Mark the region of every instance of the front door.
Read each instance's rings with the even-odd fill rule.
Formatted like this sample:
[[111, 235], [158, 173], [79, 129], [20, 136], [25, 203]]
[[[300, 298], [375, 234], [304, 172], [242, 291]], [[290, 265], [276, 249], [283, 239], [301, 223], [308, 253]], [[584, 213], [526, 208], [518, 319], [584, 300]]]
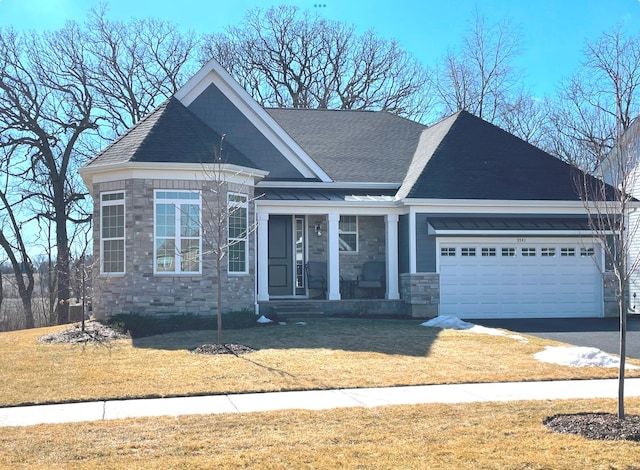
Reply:
[[268, 224], [268, 287], [270, 296], [290, 296], [304, 294], [305, 233], [304, 228], [304, 216], [276, 215], [271, 215]]

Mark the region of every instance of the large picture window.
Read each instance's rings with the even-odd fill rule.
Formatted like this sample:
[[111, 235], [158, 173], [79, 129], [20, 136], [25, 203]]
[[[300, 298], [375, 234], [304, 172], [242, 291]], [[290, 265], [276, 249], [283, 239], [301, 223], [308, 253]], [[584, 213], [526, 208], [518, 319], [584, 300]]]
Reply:
[[199, 273], [201, 269], [201, 201], [200, 192], [174, 191], [155, 191], [155, 273]]
[[246, 195], [234, 193], [228, 193], [227, 199], [228, 205], [228, 272], [234, 274], [243, 274], [248, 272], [247, 264], [248, 258], [247, 254], [248, 246], [248, 198]]
[[112, 274], [124, 274], [125, 270], [125, 196], [124, 192], [112, 192], [108, 193], [102, 193], [100, 197], [101, 229], [101, 272]]
[[339, 251], [346, 252], [358, 252], [358, 225], [356, 216], [349, 216], [341, 215], [339, 222]]

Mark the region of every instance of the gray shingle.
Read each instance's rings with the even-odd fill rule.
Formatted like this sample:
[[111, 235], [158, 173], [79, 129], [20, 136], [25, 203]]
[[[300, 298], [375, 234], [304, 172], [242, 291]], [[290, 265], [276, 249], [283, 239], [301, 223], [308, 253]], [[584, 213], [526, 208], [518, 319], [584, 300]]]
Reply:
[[[208, 163], [216, 161], [220, 155], [221, 136], [210, 128], [175, 98], [170, 98], [121, 136], [88, 164], [92, 166], [129, 162], [170, 162], [193, 163]], [[256, 168], [255, 164], [226, 141], [222, 146], [222, 161], [251, 168]]]
[[266, 110], [283, 128], [318, 164], [335, 182], [371, 182], [402, 183], [409, 165], [417, 148], [421, 132], [425, 129], [424, 125], [384, 112], [340, 110], [274, 109]]
[[[582, 178], [582, 172], [538, 148], [491, 124], [467, 112], [463, 111], [424, 131], [421, 141], [424, 145], [419, 148], [413, 166], [416, 170], [406, 180], [398, 196], [412, 198], [515, 200], [552, 200], [575, 201], [582, 199], [576, 185]], [[414, 175], [422, 164], [419, 176]]]

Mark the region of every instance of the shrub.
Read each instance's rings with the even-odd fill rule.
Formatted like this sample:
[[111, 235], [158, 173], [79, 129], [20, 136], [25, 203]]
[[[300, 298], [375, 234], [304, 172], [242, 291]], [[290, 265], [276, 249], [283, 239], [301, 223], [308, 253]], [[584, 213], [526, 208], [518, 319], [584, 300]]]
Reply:
[[[119, 314], [106, 319], [105, 324], [118, 331], [125, 333], [129, 333], [132, 337], [136, 338], [180, 331], [193, 330], [217, 330], [217, 316], [198, 316], [191, 314], [174, 315], [163, 317], [135, 314]], [[256, 316], [251, 310], [243, 310], [223, 313], [223, 329], [238, 329], [256, 326]]]

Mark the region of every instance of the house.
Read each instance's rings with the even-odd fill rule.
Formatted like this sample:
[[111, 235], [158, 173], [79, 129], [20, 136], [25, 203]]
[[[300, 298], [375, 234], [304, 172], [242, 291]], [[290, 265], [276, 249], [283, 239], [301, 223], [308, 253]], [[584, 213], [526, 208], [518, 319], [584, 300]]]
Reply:
[[[595, 317], [604, 316], [603, 251], [590, 229], [588, 215], [574, 183], [577, 170], [537, 148], [468, 113], [459, 112], [430, 127], [384, 112], [261, 108], [217, 62], [211, 60], [174, 95], [85, 165], [80, 172], [94, 199], [94, 250], [101, 267], [94, 283], [94, 312], [98, 318], [121, 313], [163, 314], [184, 313], [215, 315], [217, 276], [206, 222], [219, 202], [234, 209], [225, 234], [231, 243], [222, 274], [223, 310], [256, 309], [267, 311], [277, 302], [321, 298], [322, 312], [362, 312], [403, 313], [418, 317], [453, 315], [465, 318], [527, 317]], [[368, 261], [378, 261], [383, 270], [379, 292], [361, 289], [357, 281]], [[311, 261], [327, 266], [323, 290], [310, 289], [305, 268]], [[224, 191], [215, 190], [212, 171], [225, 181]]]

